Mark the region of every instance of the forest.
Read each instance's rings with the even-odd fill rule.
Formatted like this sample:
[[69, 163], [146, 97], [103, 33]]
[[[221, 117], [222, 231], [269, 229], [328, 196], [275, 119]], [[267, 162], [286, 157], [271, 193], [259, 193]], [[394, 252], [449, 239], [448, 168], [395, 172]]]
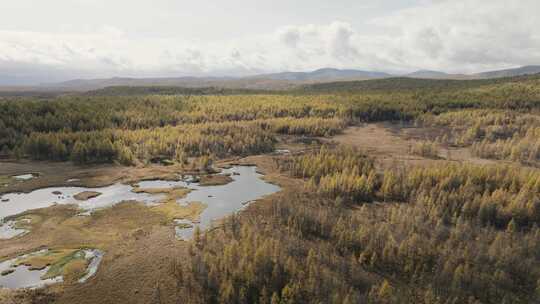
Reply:
[[[263, 155], [271, 160], [278, 174], [298, 183], [245, 210], [226, 218], [223, 223], [210, 231], [196, 230], [193, 241], [188, 242], [187, 257], [180, 257], [166, 266], [167, 274], [175, 279], [175, 303], [249, 303], [272, 304], [314, 303], [377, 303], [461, 304], [540, 303], [540, 118], [540, 75], [490, 80], [455, 81], [445, 80], [393, 79], [309, 85], [287, 92], [220, 91], [216, 89], [152, 88], [115, 87], [85, 94], [69, 94], [52, 97], [0, 97], [0, 157], [7, 159], [69, 161], [78, 165], [111, 164], [139, 167], [165, 160], [178, 164], [188, 164], [199, 158], [218, 160], [230, 157]], [[382, 122], [420, 130], [423, 136], [407, 152], [422, 160], [440, 161], [434, 165], [396, 162], [389, 166], [382, 166], [377, 154], [365, 149], [336, 144], [332, 139], [350, 127]], [[443, 159], [438, 148], [467, 149], [478, 159], [495, 161], [483, 164]], [[287, 155], [272, 154], [280, 144], [303, 143], [308, 138], [325, 144], [308, 145]]]
[[319, 151], [282, 162], [280, 166], [285, 174], [310, 180], [299, 193], [282, 195], [267, 206], [262, 214], [233, 216], [219, 230], [196, 237], [190, 249], [190, 264], [177, 263], [171, 266], [179, 283], [178, 293], [187, 296], [188, 303], [483, 303], [535, 303], [540, 295], [540, 270], [539, 266], [540, 240], [540, 174], [510, 169], [504, 166], [490, 168], [464, 165], [406, 171], [402, 168], [376, 173], [372, 159], [355, 150], [331, 150], [324, 147]]
[[[448, 89], [428, 86], [433, 80], [406, 80], [413, 83], [402, 88], [402, 79], [382, 80], [387, 88], [391, 82], [398, 89], [385, 91], [368, 89], [351, 93], [344, 91], [315, 95], [316, 89], [305, 88], [310, 94], [239, 94], [207, 95], [203, 89], [192, 89], [193, 94], [173, 95], [162, 94], [152, 95], [126, 93], [122, 95], [65, 95], [54, 98], [7, 97], [0, 100], [0, 153], [5, 156], [38, 159], [72, 160], [83, 163], [118, 161], [127, 164], [145, 162], [158, 157], [173, 158], [177, 155], [194, 156], [201, 154], [229, 155], [233, 152], [243, 155], [269, 151], [275, 138], [280, 135], [327, 136], [335, 134], [347, 126], [363, 122], [388, 121], [414, 121], [428, 125], [449, 129], [443, 141], [461, 145], [475, 142], [474, 151], [479, 155], [495, 158], [534, 161], [539, 157], [538, 143], [535, 117], [520, 116], [540, 108], [540, 77], [531, 76], [487, 81], [458, 81], [460, 89], [456, 90], [455, 81], [442, 81]], [[220, 137], [214, 146], [205, 143], [204, 135]], [[376, 87], [381, 80], [366, 81]], [[193, 145], [199, 145], [201, 149], [193, 150]], [[476, 121], [477, 116], [483, 116], [481, 122]], [[483, 117], [488, 110], [490, 118]], [[115, 92], [124, 90], [112, 88]], [[454, 123], [459, 128], [451, 128]]]

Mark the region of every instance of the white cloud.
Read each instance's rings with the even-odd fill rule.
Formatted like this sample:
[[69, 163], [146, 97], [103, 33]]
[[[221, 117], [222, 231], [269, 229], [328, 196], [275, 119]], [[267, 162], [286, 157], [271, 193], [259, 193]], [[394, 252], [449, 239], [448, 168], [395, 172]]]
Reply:
[[297, 27], [289, 26], [279, 30], [278, 34], [280, 39], [283, 44], [287, 46], [293, 48], [297, 48], [299, 41], [300, 43], [301, 35], [300, 31]]
[[536, 29], [540, 27], [540, 19], [536, 16], [540, 8], [540, 1], [534, 0], [509, 1], [503, 0], [461, 0], [453, 1], [445, 0], [421, 7], [408, 9], [373, 21], [376, 25], [397, 31], [395, 42], [387, 46], [393, 49], [400, 48], [405, 54], [403, 59], [411, 63], [415, 66], [427, 66], [431, 68], [455, 71], [471, 71], [501, 67], [540, 63], [540, 40]]
[[341, 22], [334, 22], [329, 26], [327, 36], [326, 38], [329, 42], [329, 48], [333, 56], [338, 59], [349, 60], [354, 60], [359, 54], [357, 50], [353, 45], [353, 41], [355, 33], [351, 26], [347, 23]]
[[49, 32], [0, 30], [0, 77], [35, 82], [37, 78], [42, 80], [73, 77], [216, 75], [232, 74], [241, 75], [266, 71], [307, 70], [323, 67], [355, 68], [396, 71], [409, 71], [422, 68], [446, 70], [452, 72], [468, 72], [520, 65], [540, 63], [540, 19], [536, 16], [540, 9], [540, 1], [534, 0], [509, 1], [505, 0], [443, 0], [423, 2], [417, 6], [363, 22], [364, 26], [341, 21], [318, 24], [290, 25], [277, 28], [273, 31], [222, 41], [196, 41], [173, 36], [154, 36], [107, 25], [76, 32], [71, 31]]
[[436, 30], [432, 28], [426, 28], [419, 31], [415, 36], [415, 46], [421, 50], [432, 59], [435, 59], [439, 57], [444, 49], [444, 41]]

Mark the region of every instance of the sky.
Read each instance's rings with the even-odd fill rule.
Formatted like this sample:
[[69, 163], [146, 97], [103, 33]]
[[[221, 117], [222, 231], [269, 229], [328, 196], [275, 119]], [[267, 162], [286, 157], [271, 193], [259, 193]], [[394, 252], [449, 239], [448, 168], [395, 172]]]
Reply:
[[471, 73], [540, 63], [540, 0], [534, 0], [327, 0], [233, 0], [195, 1], [173, 0], [0, 0], [0, 85], [28, 85], [80, 78], [209, 76], [240, 76], [283, 71], [307, 71], [327, 67], [406, 73], [421, 69], [438, 70], [453, 73]]

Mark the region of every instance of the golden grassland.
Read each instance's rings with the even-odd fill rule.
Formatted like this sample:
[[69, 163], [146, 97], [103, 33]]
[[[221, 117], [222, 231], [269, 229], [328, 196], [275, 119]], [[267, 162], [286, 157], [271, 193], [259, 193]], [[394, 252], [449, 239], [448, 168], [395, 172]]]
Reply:
[[83, 201], [93, 198], [97, 197], [102, 194], [102, 193], [94, 191], [84, 191], [74, 195], [74, 197], [76, 200]]
[[0, 175], [0, 185], [8, 185], [12, 182], [12, 178], [9, 176], [2, 175], [1, 177]]
[[16, 265], [25, 265], [30, 267], [30, 270], [39, 270], [50, 267], [42, 278], [43, 279], [51, 279], [60, 276], [64, 277], [68, 281], [77, 279], [84, 274], [85, 270], [88, 265], [89, 261], [85, 259], [80, 247], [73, 249], [52, 249], [43, 254], [37, 254], [28, 256], [28, 257], [17, 260]]
[[212, 186], [225, 185], [233, 181], [233, 180], [230, 176], [224, 175], [202, 175], [200, 179], [199, 184], [202, 186]]
[[187, 219], [193, 221], [197, 221], [201, 213], [206, 207], [205, 203], [198, 202], [190, 202], [186, 205], [180, 205], [177, 201], [180, 199], [185, 197], [191, 190], [186, 188], [173, 188], [171, 189], [142, 189], [143, 192], [152, 193], [162, 193], [166, 194], [166, 198], [161, 201], [159, 205], [151, 207], [152, 211], [157, 212], [165, 216], [168, 222], [171, 222], [176, 219]]

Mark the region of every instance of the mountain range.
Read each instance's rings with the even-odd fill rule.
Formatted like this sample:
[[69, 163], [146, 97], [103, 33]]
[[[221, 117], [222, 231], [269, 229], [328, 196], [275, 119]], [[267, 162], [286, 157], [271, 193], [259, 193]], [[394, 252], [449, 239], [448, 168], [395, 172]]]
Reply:
[[253, 79], [268, 79], [275, 80], [298, 81], [331, 81], [347, 79], [370, 79], [391, 77], [393, 75], [383, 72], [369, 71], [365, 71], [349, 69], [322, 68], [311, 72], [286, 72], [271, 74], [264, 74], [255, 76], [247, 77]]
[[472, 74], [450, 74], [438, 71], [422, 70], [418, 71], [405, 75], [405, 77], [416, 78], [439, 79], [490, 79], [508, 77], [520, 76], [536, 74], [540, 73], [540, 65], [531, 65], [517, 68], [506, 69]]
[[46, 91], [50, 90], [61, 91], [89, 91], [114, 86], [173, 86], [193, 88], [212, 87], [231, 89], [248, 89], [281, 90], [289, 89], [308, 84], [342, 81], [349, 81], [401, 77], [425, 79], [455, 79], [459, 80], [476, 79], [488, 79], [535, 74], [540, 73], [540, 65], [537, 65], [472, 74], [449, 74], [441, 71], [421, 70], [408, 74], [402, 75], [390, 74], [385, 72], [327, 68], [317, 70], [309, 72], [285, 72], [269, 74], [265, 74], [243, 77], [183, 77], [161, 78], [127, 78], [121, 77], [98, 79], [79, 79], [56, 83], [52, 83], [31, 87], [0, 87], [0, 90], [33, 91]]

